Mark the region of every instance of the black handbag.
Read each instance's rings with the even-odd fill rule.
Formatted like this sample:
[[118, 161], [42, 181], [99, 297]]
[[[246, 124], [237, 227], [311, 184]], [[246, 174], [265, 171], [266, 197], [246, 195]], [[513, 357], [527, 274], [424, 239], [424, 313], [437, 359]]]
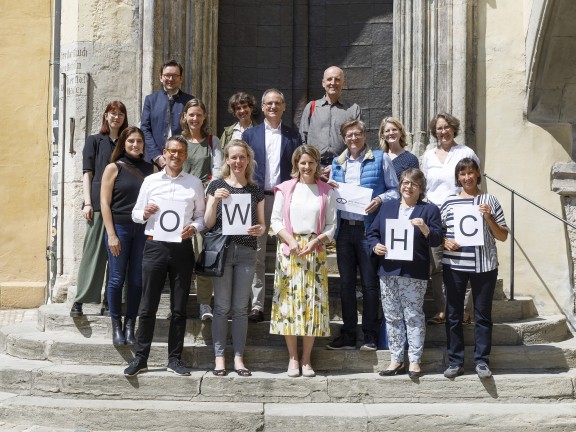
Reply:
[[209, 231], [205, 233], [203, 240], [203, 248], [196, 262], [195, 269], [196, 274], [203, 276], [219, 277], [223, 276], [226, 253], [230, 240], [229, 236], [223, 234], [219, 229], [218, 231]]

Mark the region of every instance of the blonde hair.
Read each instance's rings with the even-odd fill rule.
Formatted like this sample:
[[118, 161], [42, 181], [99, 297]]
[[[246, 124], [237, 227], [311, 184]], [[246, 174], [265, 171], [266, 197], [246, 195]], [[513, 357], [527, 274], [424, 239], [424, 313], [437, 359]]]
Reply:
[[240, 147], [244, 149], [247, 155], [248, 159], [248, 163], [246, 167], [245, 173], [245, 177], [248, 183], [254, 185], [257, 183], [253, 180], [253, 174], [256, 167], [256, 163], [254, 157], [254, 152], [252, 148], [244, 141], [240, 139], [233, 139], [224, 146], [223, 152], [223, 156], [224, 161], [221, 170], [221, 177], [226, 178], [230, 176], [230, 168], [227, 162], [229, 155], [230, 149], [233, 147]]
[[315, 146], [311, 145], [302, 145], [297, 147], [292, 156], [292, 166], [291, 177], [293, 178], [300, 179], [300, 172], [298, 166], [299, 161], [304, 154], [308, 155], [315, 160], [316, 164], [316, 170], [314, 174], [315, 179], [318, 180], [321, 176], [321, 166], [320, 162], [321, 158], [319, 150]]
[[387, 153], [389, 152], [389, 146], [385, 138], [384, 133], [386, 124], [389, 123], [395, 126], [399, 130], [400, 134], [400, 138], [399, 143], [402, 148], [406, 147], [407, 143], [406, 142], [406, 131], [404, 125], [397, 119], [393, 117], [385, 117], [381, 122], [378, 135], [380, 142], [380, 146], [383, 151]]

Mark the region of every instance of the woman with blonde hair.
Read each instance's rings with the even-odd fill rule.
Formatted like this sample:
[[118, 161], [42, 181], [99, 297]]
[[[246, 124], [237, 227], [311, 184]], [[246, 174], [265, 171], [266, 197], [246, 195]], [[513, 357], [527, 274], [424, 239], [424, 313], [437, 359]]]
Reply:
[[[277, 253], [270, 333], [284, 335], [289, 354], [288, 376], [295, 377], [300, 376], [300, 365], [303, 376], [310, 377], [316, 376], [311, 364], [311, 354], [315, 338], [330, 336], [329, 319], [328, 284], [325, 244], [333, 239], [336, 227], [335, 201], [331, 186], [321, 181], [320, 152], [313, 145], [302, 145], [295, 150], [292, 157], [292, 179], [275, 187], [275, 197], [271, 220], [271, 228], [278, 237]], [[302, 358], [298, 358], [297, 336], [303, 336]]]
[[385, 117], [380, 124], [379, 132], [380, 146], [383, 151], [387, 153], [392, 161], [393, 166], [399, 180], [404, 171], [409, 168], [419, 168], [419, 162], [417, 157], [413, 154], [405, 149], [406, 145], [406, 132], [403, 124], [397, 119], [393, 117]]
[[257, 237], [263, 235], [266, 227], [264, 219], [264, 192], [253, 179], [253, 175], [255, 163], [253, 150], [245, 141], [233, 139], [224, 147], [224, 162], [221, 170], [222, 178], [213, 180], [208, 186], [206, 211], [204, 217], [206, 226], [214, 231], [222, 228], [222, 200], [234, 194], [249, 194], [251, 198], [251, 224], [246, 235], [231, 235], [225, 259], [223, 276], [212, 278], [214, 289], [214, 313], [212, 327], [212, 333], [215, 355], [215, 367], [212, 373], [217, 376], [227, 375], [224, 352], [227, 338], [228, 316], [231, 315], [232, 325], [232, 337], [234, 353], [234, 370], [240, 376], [250, 376], [252, 372], [244, 366], [243, 356], [248, 326], [248, 308], [256, 262]]

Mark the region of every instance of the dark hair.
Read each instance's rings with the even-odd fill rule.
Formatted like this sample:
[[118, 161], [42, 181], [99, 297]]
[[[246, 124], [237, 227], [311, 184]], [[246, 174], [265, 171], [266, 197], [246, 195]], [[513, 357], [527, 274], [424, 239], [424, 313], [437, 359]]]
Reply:
[[437, 114], [434, 118], [432, 118], [429, 124], [429, 130], [432, 136], [437, 138], [436, 131], [436, 125], [437, 121], [441, 118], [445, 120], [448, 124], [454, 131], [454, 137], [458, 136], [460, 128], [460, 121], [455, 117], [448, 113], [442, 112]]
[[402, 172], [399, 181], [399, 191], [401, 190], [401, 186], [402, 182], [406, 179], [414, 183], [418, 184], [420, 191], [419, 200], [423, 200], [426, 195], [425, 193], [427, 185], [426, 178], [424, 174], [420, 169], [416, 168], [409, 168]]
[[300, 173], [298, 167], [299, 161], [304, 154], [306, 154], [313, 158], [316, 162], [317, 166], [314, 176], [317, 181], [321, 176], [321, 163], [320, 165], [321, 156], [319, 150], [315, 146], [311, 145], [301, 145], [294, 151], [291, 159], [292, 165], [291, 177], [299, 179], [300, 177]]
[[252, 148], [244, 141], [240, 139], [233, 139], [224, 146], [223, 152], [223, 163], [220, 174], [222, 178], [226, 178], [230, 176], [230, 168], [227, 162], [229, 155], [230, 149], [233, 147], [242, 147], [245, 151], [248, 157], [248, 163], [246, 167], [245, 173], [245, 177], [247, 182], [252, 185], [256, 184], [253, 178], [253, 173], [255, 172], [256, 164], [254, 157], [254, 152]]
[[361, 129], [363, 134], [365, 134], [366, 130], [366, 126], [364, 122], [362, 120], [354, 119], [349, 119], [342, 124], [340, 128], [341, 135], [344, 137], [345, 136], [345, 132], [348, 128], [357, 126]]
[[160, 69], [160, 75], [162, 75], [165, 68], [170, 67], [178, 67], [181, 75], [183, 74], [183, 68], [181, 64], [176, 61], [177, 60], [172, 59], [162, 65]]
[[389, 146], [384, 136], [385, 126], [388, 123], [392, 124], [398, 129], [400, 134], [400, 138], [399, 143], [402, 148], [406, 147], [407, 143], [406, 142], [406, 132], [403, 124], [397, 119], [393, 117], [385, 117], [381, 122], [380, 126], [379, 131], [380, 146], [383, 151], [387, 153], [389, 152]]
[[473, 170], [477, 171], [479, 175], [477, 179], [477, 185], [481, 185], [481, 176], [480, 169], [478, 163], [474, 159], [466, 157], [460, 160], [457, 164], [455, 168], [455, 182], [456, 186], [460, 187], [462, 186], [459, 181], [458, 177], [460, 172], [468, 168], [472, 168]]
[[181, 135], [175, 135], [168, 138], [164, 146], [164, 149], [167, 149], [170, 142], [175, 141], [183, 145], [184, 145], [187, 154], [188, 143], [186, 139], [186, 138]]
[[203, 138], [210, 134], [210, 130], [208, 125], [208, 121], [207, 110], [205, 105], [202, 101], [197, 98], [194, 98], [188, 101], [184, 107], [180, 121], [180, 125], [182, 130], [182, 135], [186, 138], [191, 138], [192, 136], [190, 129], [186, 120], [186, 114], [189, 108], [194, 107], [199, 107], [203, 110], [205, 118], [201, 126], [201, 133]]
[[118, 141], [114, 149], [110, 158], [110, 162], [112, 163], [118, 160], [125, 155], [125, 144], [129, 136], [134, 133], [138, 133], [141, 137], [144, 142], [144, 136], [143, 131], [139, 128], [135, 126], [129, 126], [123, 130], [118, 139]]
[[124, 121], [118, 130], [120, 134], [128, 125], [128, 118], [127, 111], [125, 105], [120, 101], [116, 100], [107, 104], [107, 105], [103, 114], [101, 126], [99, 131], [101, 134], [108, 135], [110, 131], [109, 125], [106, 116], [109, 112], [114, 110], [118, 110], [124, 114]]
[[256, 101], [254, 96], [245, 92], [237, 92], [230, 97], [228, 104], [228, 112], [234, 115], [237, 106], [243, 104], [247, 104], [252, 110], [254, 115], [254, 110], [256, 105]]
[[264, 99], [268, 94], [273, 93], [277, 93], [280, 97], [283, 103], [285, 103], [285, 98], [283, 93], [279, 90], [275, 88], [272, 88], [265, 90], [262, 96], [262, 104], [264, 104]]

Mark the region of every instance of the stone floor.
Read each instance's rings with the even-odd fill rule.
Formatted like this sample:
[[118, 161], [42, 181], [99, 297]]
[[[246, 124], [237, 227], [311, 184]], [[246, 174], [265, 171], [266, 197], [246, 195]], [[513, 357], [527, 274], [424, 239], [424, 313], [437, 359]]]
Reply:
[[23, 322], [31, 322], [36, 320], [37, 316], [37, 309], [0, 309], [0, 327]]

